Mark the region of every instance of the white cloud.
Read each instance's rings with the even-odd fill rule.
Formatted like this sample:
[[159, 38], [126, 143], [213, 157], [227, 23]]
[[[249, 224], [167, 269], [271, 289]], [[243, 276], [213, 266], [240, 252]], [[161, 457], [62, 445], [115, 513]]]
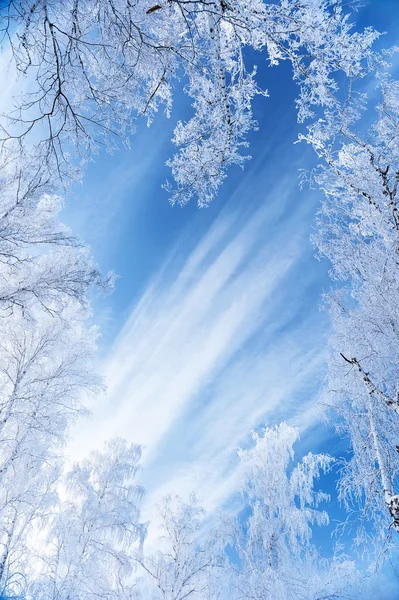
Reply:
[[[215, 509], [225, 498], [234, 484], [235, 449], [245, 441], [251, 429], [264, 421], [291, 417], [301, 411], [309, 416], [300, 423], [305, 427], [315, 416], [310, 407], [315, 385], [315, 377], [323, 362], [323, 337], [312, 339], [312, 332], [318, 332], [319, 321], [313, 319], [314, 306], [305, 314], [299, 314], [301, 299], [312, 276], [300, 263], [309, 249], [303, 225], [309, 218], [309, 206], [290, 208], [288, 217], [281, 218], [290, 191], [297, 185], [293, 182], [283, 195], [279, 189], [269, 195], [281, 194], [251, 215], [239, 210], [234, 214], [225, 209], [208, 232], [190, 252], [185, 245], [177, 245], [130, 314], [108, 354], [104, 365], [108, 388], [106, 396], [95, 405], [93, 419], [79, 429], [68, 453], [76, 458], [116, 434], [145, 446], [143, 478], [148, 492], [145, 513], [151, 510], [161, 494], [172, 491], [185, 495], [194, 489], [210, 511]], [[178, 264], [184, 251], [188, 254], [183, 264]]]

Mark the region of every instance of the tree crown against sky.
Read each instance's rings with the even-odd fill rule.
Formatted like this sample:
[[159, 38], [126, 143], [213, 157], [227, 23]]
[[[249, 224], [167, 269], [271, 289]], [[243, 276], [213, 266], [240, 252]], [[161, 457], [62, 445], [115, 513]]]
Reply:
[[53, 1], [34, 4], [13, 0], [3, 5], [0, 14], [3, 43], [8, 45], [13, 63], [17, 71], [31, 82], [29, 92], [19, 99], [15, 110], [3, 125], [3, 148], [13, 155], [14, 150], [29, 156], [32, 142], [35, 160], [40, 158], [41, 166], [64, 179], [76, 175], [76, 153], [85, 161], [97, 148], [113, 149], [117, 138], [128, 144], [138, 118], [144, 117], [151, 123], [160, 107], [170, 114], [175, 90], [182, 82], [184, 91], [192, 100], [192, 116], [187, 122], [179, 121], [175, 130], [174, 141], [179, 150], [169, 162], [174, 181], [166, 184], [172, 203], [186, 204], [193, 197], [201, 207], [207, 205], [216, 194], [230, 165], [245, 165], [248, 132], [257, 126], [251, 110], [255, 95], [267, 92], [259, 88], [248, 49], [260, 50], [261, 69], [288, 59], [300, 90], [297, 102], [299, 120], [304, 121], [313, 117], [315, 107], [335, 107], [337, 87], [336, 74], [341, 73], [352, 79], [363, 77], [376, 57], [370, 48], [379, 34], [370, 28], [356, 33], [350, 22], [347, 2], [344, 6], [340, 0], [314, 0], [265, 3], [260, 0], [227, 2], [189, 2], [173, 1], [157, 4], [145, 0], [133, 3], [128, 0]]

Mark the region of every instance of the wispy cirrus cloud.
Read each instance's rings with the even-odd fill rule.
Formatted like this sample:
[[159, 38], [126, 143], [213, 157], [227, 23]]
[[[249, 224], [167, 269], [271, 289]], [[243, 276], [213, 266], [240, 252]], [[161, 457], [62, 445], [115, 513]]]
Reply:
[[[76, 458], [116, 434], [145, 446], [143, 478], [148, 492], [146, 506], [149, 511], [164, 492], [172, 491], [185, 495], [194, 489], [210, 511], [222, 503], [234, 484], [235, 448], [246, 441], [251, 429], [266, 421], [294, 417], [310, 407], [324, 356], [322, 327], [315, 302], [316, 294], [310, 291], [316, 277], [306, 264], [310, 257], [307, 223], [313, 206], [292, 205], [295, 182], [281, 182], [280, 188], [268, 193], [272, 202], [263, 202], [261, 208], [251, 214], [241, 206], [232, 211], [225, 209], [206, 233], [196, 241], [180, 240], [131, 311], [107, 356], [104, 365], [108, 388], [107, 395], [94, 408], [93, 419], [78, 430], [70, 451]], [[305, 422], [314, 419], [311, 409]]]

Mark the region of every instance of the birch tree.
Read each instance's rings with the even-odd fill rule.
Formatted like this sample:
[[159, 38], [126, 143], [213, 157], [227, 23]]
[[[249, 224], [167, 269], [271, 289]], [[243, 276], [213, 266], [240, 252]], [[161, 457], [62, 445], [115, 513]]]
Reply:
[[[325, 402], [334, 410], [334, 419], [338, 432], [350, 441], [352, 454], [343, 464], [338, 488], [339, 496], [349, 510], [348, 525], [353, 529], [357, 525], [356, 541], [365, 548], [370, 547], [370, 540], [374, 539], [378, 560], [382, 558], [379, 553], [396, 544], [394, 532], [399, 530], [398, 507], [398, 480], [399, 458], [397, 446], [398, 440], [399, 416], [389, 401], [388, 387], [382, 382], [389, 373], [378, 369], [378, 362], [384, 355], [377, 355], [372, 373], [364, 370], [364, 364], [378, 347], [378, 336], [383, 333], [384, 320], [377, 311], [375, 319], [369, 320], [370, 316], [358, 308], [348, 312], [340, 297], [331, 298], [334, 330], [332, 346], [336, 353], [330, 359], [328, 394]], [[376, 388], [377, 374], [383, 390]], [[362, 358], [362, 363], [355, 358], [356, 354]], [[371, 341], [373, 333], [376, 344]], [[363, 354], [357, 353], [360, 347]]]
[[[377, 107], [377, 119], [371, 126], [361, 120], [368, 102], [365, 94], [361, 95], [355, 81], [350, 82], [348, 95], [345, 101], [327, 113], [323, 121], [311, 127], [306, 138], [316, 149], [324, 163], [314, 174], [314, 180], [326, 192], [317, 221], [318, 230], [314, 238], [321, 255], [327, 257], [332, 264], [331, 275], [338, 283], [339, 290], [330, 293], [326, 299], [331, 311], [334, 333], [332, 338], [329, 382], [330, 396], [326, 403], [335, 407], [338, 430], [349, 436], [354, 453], [345, 470], [339, 493], [347, 500], [357, 503], [362, 519], [373, 520], [376, 539], [391, 538], [392, 528], [399, 530], [399, 503], [397, 474], [398, 390], [398, 240], [399, 224], [397, 206], [399, 175], [398, 136], [399, 84], [383, 70], [376, 81], [381, 100]], [[364, 528], [358, 539], [364, 540]]]

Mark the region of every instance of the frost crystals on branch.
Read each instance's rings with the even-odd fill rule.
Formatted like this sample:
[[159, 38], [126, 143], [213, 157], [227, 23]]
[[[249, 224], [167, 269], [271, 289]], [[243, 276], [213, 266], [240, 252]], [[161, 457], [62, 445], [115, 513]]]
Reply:
[[[327, 403], [334, 406], [338, 431], [349, 436], [354, 454], [345, 468], [340, 493], [349, 506], [357, 505], [362, 520], [372, 520], [376, 539], [391, 538], [391, 527], [399, 531], [398, 445], [399, 417], [398, 387], [399, 341], [399, 225], [398, 210], [399, 160], [399, 83], [391, 78], [382, 62], [377, 61], [369, 67], [381, 97], [377, 110], [377, 119], [371, 126], [363, 124], [361, 119], [367, 106], [367, 97], [358, 87], [357, 77], [348, 76], [346, 98], [325, 111], [324, 118], [309, 127], [308, 134], [304, 137], [316, 150], [323, 163], [313, 175], [314, 180], [326, 194], [317, 219], [318, 229], [314, 239], [321, 255], [331, 260], [331, 277], [340, 283], [340, 289], [330, 293], [326, 298], [332, 316], [334, 331], [329, 372], [329, 387], [333, 402], [328, 398]], [[360, 528], [358, 540], [365, 541], [366, 531]]]
[[290, 471], [290, 465], [294, 458], [293, 446], [298, 439], [298, 431], [282, 422], [277, 428], [265, 428], [260, 434], [254, 434], [254, 447], [239, 452], [241, 463], [241, 490], [250, 509], [250, 513], [243, 523], [237, 522], [235, 546], [242, 566], [237, 572], [235, 598], [272, 598], [276, 600], [293, 600], [299, 597], [308, 599], [327, 598], [340, 598], [350, 591], [352, 582], [357, 578], [353, 562], [338, 557], [328, 561], [321, 556], [312, 542], [312, 526], [328, 524], [327, 513], [318, 509], [320, 503], [330, 499], [325, 493], [315, 491], [314, 485], [321, 473], [329, 469], [333, 461], [329, 456], [308, 454]]
[[143, 597], [155, 600], [184, 600], [188, 598], [195, 600], [217, 600], [225, 590], [227, 582], [226, 574], [227, 560], [224, 550], [223, 539], [217, 531], [204, 526], [204, 511], [198, 504], [196, 498], [192, 495], [187, 503], [177, 496], [166, 496], [157, 509], [160, 519], [161, 536], [157, 539], [157, 550], [152, 553], [145, 553], [138, 561], [143, 571], [144, 577], [142, 581]]
[[65, 479], [65, 499], [59, 502], [50, 520], [48, 536], [42, 542], [43, 546], [37, 549], [40, 569], [37, 573], [37, 564], [33, 562], [30, 576], [31, 582], [29, 593], [38, 600], [52, 599], [65, 600], [93, 600], [99, 598], [109, 600], [132, 599], [136, 597], [135, 584], [131, 577], [134, 566], [135, 553], [139, 552], [145, 533], [145, 525], [140, 522], [140, 506], [143, 490], [136, 482], [141, 450], [139, 446], [127, 444], [124, 440], [115, 439], [106, 445], [103, 452], [93, 452], [89, 458], [74, 466]]
[[260, 0], [215, 0], [210, 1], [172, 0], [156, 3], [152, 0], [87, 0], [83, 2], [74, 0], [28, 3], [23, 0], [9, 0], [0, 7], [0, 29], [11, 52], [14, 66], [21, 76], [30, 78], [30, 92], [18, 100], [16, 109], [2, 125], [3, 150], [12, 157], [14, 152], [37, 159], [54, 175], [58, 173], [62, 180], [76, 175], [70, 165], [76, 165], [76, 153], [80, 154], [80, 163], [84, 163], [99, 147], [114, 148], [117, 138], [128, 144], [138, 118], [145, 117], [149, 124], [162, 106], [169, 117], [172, 109], [173, 91], [179, 81], [183, 81], [184, 91], [193, 101], [191, 118], [187, 122], [179, 121], [173, 138], [179, 150], [168, 162], [175, 181], [165, 184], [173, 203], [185, 204], [194, 197], [200, 206], [207, 205], [216, 194], [230, 165], [243, 166], [247, 156], [241, 152], [248, 144], [248, 133], [257, 126], [252, 113], [253, 98], [261, 93], [247, 48], [266, 53], [258, 55], [263, 64], [275, 65], [282, 60], [291, 61], [293, 76], [300, 86], [298, 105], [300, 121], [312, 116], [315, 106], [333, 106], [337, 72], [361, 78], [372, 55], [371, 46], [379, 34], [370, 29], [360, 33], [354, 31], [344, 10], [350, 3], [339, 0], [285, 0], [268, 4]]

